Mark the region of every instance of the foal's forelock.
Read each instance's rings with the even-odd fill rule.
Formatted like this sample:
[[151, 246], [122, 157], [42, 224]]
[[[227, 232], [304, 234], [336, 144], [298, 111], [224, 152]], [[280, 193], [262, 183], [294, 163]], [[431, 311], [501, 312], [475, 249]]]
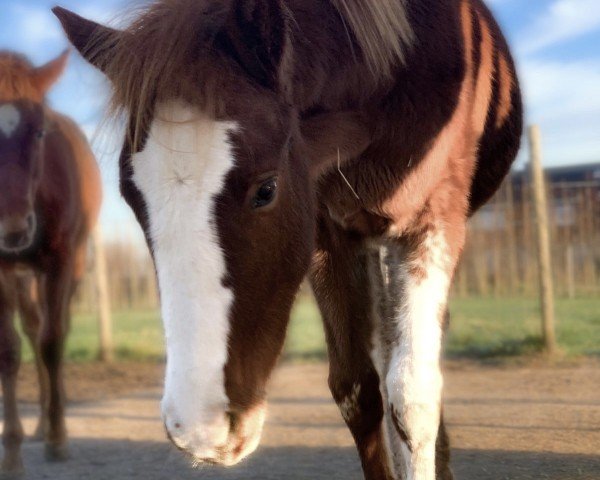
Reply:
[[40, 100], [39, 94], [34, 87], [28, 75], [33, 67], [31, 63], [24, 57], [16, 53], [0, 51], [0, 101], [5, 100], [13, 100], [21, 98], [26, 98]]

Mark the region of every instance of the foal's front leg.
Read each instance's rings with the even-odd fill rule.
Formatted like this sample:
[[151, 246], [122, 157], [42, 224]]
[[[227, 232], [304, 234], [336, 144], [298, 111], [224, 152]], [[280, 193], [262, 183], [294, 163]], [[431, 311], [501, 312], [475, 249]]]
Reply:
[[47, 429], [48, 423], [48, 373], [42, 359], [40, 348], [40, 333], [44, 317], [43, 305], [45, 304], [44, 297], [43, 278], [32, 273], [17, 279], [17, 287], [18, 309], [21, 320], [23, 331], [28, 338], [35, 356], [36, 369], [38, 374], [40, 397], [39, 397], [41, 412], [39, 421], [33, 436], [34, 440], [44, 440], [44, 433]]
[[46, 458], [51, 461], [60, 461], [68, 459], [67, 435], [65, 420], [65, 397], [63, 381], [63, 357], [66, 337], [69, 326], [69, 305], [73, 288], [73, 269], [72, 262], [68, 260], [54, 261], [48, 270], [46, 281], [47, 314], [44, 318], [40, 341], [40, 349], [43, 361], [48, 373], [49, 384], [47, 406], [48, 421], [45, 432]]
[[[450, 282], [459, 252], [462, 248], [463, 237], [462, 230], [457, 234], [453, 232], [453, 242], [448, 241], [446, 231], [431, 227], [416, 237], [391, 247], [396, 258], [391, 270], [392, 284], [398, 289], [399, 304], [395, 310], [395, 322], [397, 326], [397, 338], [392, 349], [386, 379], [390, 412], [396, 433], [400, 437], [403, 463], [400, 467], [406, 480], [434, 480], [436, 476], [436, 441], [439, 432], [441, 442], [447, 441], [444, 429], [440, 428], [442, 388], [443, 381], [440, 366], [440, 358], [444, 319]], [[446, 465], [438, 474], [438, 478], [452, 478]]]
[[4, 273], [0, 272], [0, 375], [2, 387], [3, 399], [4, 425], [2, 436], [2, 441], [4, 449], [4, 455], [0, 471], [0, 477], [4, 474], [13, 474], [20, 473], [23, 469], [21, 454], [21, 446], [24, 435], [18, 412], [16, 395], [17, 385], [17, 376], [20, 364], [20, 339], [13, 323], [15, 305], [14, 290], [11, 279], [10, 283]]
[[361, 460], [366, 480], [394, 480], [386, 445], [383, 421], [384, 407], [380, 389], [380, 379], [370, 355], [373, 323], [372, 318], [372, 302], [367, 263], [367, 254], [361, 241], [352, 239], [328, 219], [322, 219], [319, 232], [319, 248], [315, 255], [310, 279], [324, 319], [330, 362], [329, 385], [333, 396], [355, 440]]

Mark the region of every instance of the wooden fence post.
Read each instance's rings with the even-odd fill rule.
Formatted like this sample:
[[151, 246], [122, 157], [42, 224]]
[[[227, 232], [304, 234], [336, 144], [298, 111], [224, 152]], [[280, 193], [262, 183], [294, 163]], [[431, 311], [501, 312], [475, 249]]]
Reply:
[[508, 266], [509, 274], [509, 289], [510, 295], [515, 296], [520, 293], [520, 280], [518, 262], [518, 244], [516, 239], [515, 226], [515, 210], [514, 199], [513, 176], [511, 171], [506, 181], [506, 199], [505, 218], [506, 222]]
[[102, 232], [98, 224], [93, 233], [94, 255], [94, 267], [98, 305], [99, 352], [98, 356], [101, 361], [106, 362], [111, 362], [114, 358], [112, 331], [112, 321], [110, 300], [107, 276], [106, 261]]
[[532, 125], [529, 130], [530, 152], [531, 160], [530, 164], [532, 180], [533, 196], [535, 206], [538, 259], [539, 263], [540, 294], [541, 304], [543, 338], [546, 351], [551, 354], [556, 351], [553, 283], [552, 278], [552, 269], [550, 253], [550, 244], [546, 193], [544, 176], [542, 168], [541, 137], [540, 128], [536, 125]]
[[566, 274], [567, 294], [569, 299], [575, 298], [575, 258], [573, 245], [570, 242], [566, 247], [565, 253], [566, 257]]

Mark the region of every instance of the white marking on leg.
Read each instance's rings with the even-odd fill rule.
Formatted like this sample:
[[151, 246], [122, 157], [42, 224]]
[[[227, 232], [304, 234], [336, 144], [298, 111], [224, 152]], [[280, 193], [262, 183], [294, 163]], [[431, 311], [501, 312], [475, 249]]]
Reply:
[[361, 387], [359, 383], [354, 384], [350, 393], [340, 402], [339, 406], [342, 416], [346, 422], [349, 422], [357, 416], [355, 415], [360, 414], [360, 411], [358, 403]]
[[17, 108], [12, 104], [6, 104], [0, 107], [0, 129], [6, 138], [10, 138], [17, 129], [21, 121], [21, 114]]
[[132, 156], [133, 180], [146, 201], [150, 232], [161, 296], [161, 307], [166, 339], [167, 365], [162, 410], [166, 426], [177, 445], [200, 457], [211, 458], [216, 448], [225, 444], [229, 432], [228, 401], [225, 390], [224, 367], [227, 360], [229, 317], [233, 293], [221, 283], [226, 273], [225, 257], [220, 245], [214, 216], [215, 198], [222, 191], [226, 176], [235, 164], [228, 134], [236, 128], [235, 124], [215, 121], [183, 103], [172, 103], [158, 108], [144, 151]]
[[390, 274], [386, 259], [389, 251], [386, 246], [375, 245], [376, 256], [372, 257], [369, 265], [370, 283], [372, 290], [372, 330], [370, 356], [378, 375], [380, 381], [379, 388], [384, 407], [384, 416], [382, 420], [382, 433], [388, 468], [393, 478], [397, 478], [396, 456], [400, 455], [400, 448], [390, 421], [390, 414], [388, 406], [388, 396], [385, 376], [389, 359], [388, 347], [384, 343], [385, 332], [384, 328], [385, 324], [392, 320], [387, 318], [388, 304], [387, 291], [389, 284]]
[[409, 444], [402, 447], [404, 460], [405, 478], [409, 480], [435, 480], [435, 447], [441, 412], [442, 375], [439, 364], [442, 336], [442, 314], [446, 303], [449, 284], [449, 259], [443, 233], [434, 232], [427, 235], [422, 247], [425, 253], [419, 261], [401, 265], [398, 271], [400, 285], [404, 292], [401, 305], [397, 308], [398, 344], [393, 350], [386, 381], [391, 404], [401, 428], [408, 437]]

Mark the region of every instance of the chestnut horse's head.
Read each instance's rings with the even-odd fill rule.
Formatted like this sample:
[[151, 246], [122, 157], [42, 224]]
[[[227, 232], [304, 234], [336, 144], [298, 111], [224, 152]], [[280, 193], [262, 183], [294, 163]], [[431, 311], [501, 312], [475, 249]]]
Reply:
[[19, 253], [30, 247], [35, 237], [37, 223], [34, 205], [43, 167], [45, 126], [46, 122], [44, 100], [46, 93], [63, 72], [69, 52], [63, 53], [60, 57], [39, 68], [34, 68], [26, 58], [11, 52], [0, 52], [0, 253], [9, 254]]
[[353, 113], [339, 114], [334, 121], [323, 116], [302, 124], [291, 100], [293, 57], [287, 13], [281, 0], [165, 0], [154, 3], [128, 30], [116, 31], [89, 21], [62, 9], [54, 9], [75, 47], [112, 81], [115, 102], [130, 118], [120, 162], [122, 192], [144, 230], [158, 276], [166, 340], [167, 364], [162, 412], [168, 435], [177, 446], [193, 455], [196, 460], [229, 465], [237, 462], [257, 448], [264, 419], [266, 383], [281, 350], [293, 299], [310, 263], [315, 229], [315, 172], [321, 171], [324, 162], [351, 155], [366, 144], [361, 122]]

